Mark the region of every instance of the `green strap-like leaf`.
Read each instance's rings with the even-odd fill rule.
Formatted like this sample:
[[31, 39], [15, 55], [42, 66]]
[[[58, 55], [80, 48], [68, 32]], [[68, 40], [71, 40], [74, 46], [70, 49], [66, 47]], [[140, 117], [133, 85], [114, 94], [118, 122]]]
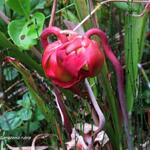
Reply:
[[146, 24], [148, 15], [147, 12], [144, 16], [138, 17], [128, 16], [126, 17], [125, 36], [125, 48], [126, 66], [126, 93], [127, 101], [128, 111], [131, 112], [133, 107], [134, 101], [137, 95], [137, 87], [138, 89], [136, 82], [137, 84], [138, 72], [138, 63], [140, 63], [143, 51], [144, 42], [146, 30]]

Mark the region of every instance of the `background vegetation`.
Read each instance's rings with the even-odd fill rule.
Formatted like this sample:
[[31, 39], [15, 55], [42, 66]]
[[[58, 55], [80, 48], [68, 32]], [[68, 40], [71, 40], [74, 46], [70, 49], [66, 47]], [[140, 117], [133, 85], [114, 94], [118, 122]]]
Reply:
[[[65, 143], [69, 141], [66, 129], [62, 124], [61, 116], [55, 101], [60, 95], [69, 117], [70, 122], [73, 126], [78, 123], [83, 123], [87, 122], [93, 124], [91, 109], [88, 102], [85, 97], [81, 97], [68, 90], [59, 88], [57, 95], [54, 87], [44, 74], [41, 65], [41, 58], [43, 50], [40, 41], [40, 36], [43, 29], [48, 26], [51, 15], [51, 11], [53, 6], [53, 1], [51, 0], [0, 0], [0, 137], [16, 136], [20, 137], [30, 136], [32, 140], [16, 140], [0, 139], [0, 149], [3, 150], [7, 149], [7, 144], [18, 147], [31, 145], [33, 139], [37, 135], [43, 133], [49, 133], [49, 138], [39, 141], [38, 145], [48, 145], [50, 150], [62, 147], [65, 150]], [[54, 25], [62, 29], [72, 29], [78, 25], [89, 14], [89, 18], [75, 31], [82, 33], [93, 27], [98, 27], [105, 31], [108, 37], [110, 46], [117, 57], [123, 66], [125, 78], [124, 82], [125, 88], [125, 96], [127, 108], [129, 116], [129, 127], [132, 138], [132, 148], [137, 147], [142, 150], [144, 143], [149, 143], [150, 137], [150, 84], [149, 79], [150, 75], [150, 71], [149, 67], [150, 63], [150, 37], [149, 14], [149, 9], [145, 10], [143, 14], [142, 13], [145, 8], [145, 3], [119, 2], [110, 2], [102, 5], [103, 2], [99, 0], [59, 0], [57, 4], [55, 15]], [[120, 109], [118, 98], [116, 75], [113, 67], [107, 57], [101, 73], [96, 77], [89, 79], [90, 84], [99, 105], [104, 113], [106, 120], [104, 129], [109, 138], [109, 144], [102, 149], [125, 149], [127, 146], [126, 142], [127, 140], [124, 131], [124, 126]], [[7, 56], [14, 57], [17, 61], [9, 63], [5, 58]], [[81, 92], [85, 89], [80, 87]], [[55, 40], [53, 36], [50, 40]], [[95, 10], [92, 16], [92, 10]]]

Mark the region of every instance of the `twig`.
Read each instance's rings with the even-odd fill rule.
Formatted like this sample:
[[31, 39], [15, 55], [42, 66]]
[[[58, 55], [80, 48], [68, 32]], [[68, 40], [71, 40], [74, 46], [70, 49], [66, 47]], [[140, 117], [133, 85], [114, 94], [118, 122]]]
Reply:
[[[0, 101], [2, 101], [4, 97], [4, 93], [2, 85], [3, 81], [3, 77], [2, 64], [2, 60], [0, 58]], [[0, 56], [1, 58], [1, 54]]]
[[31, 49], [32, 53], [37, 57], [37, 59], [41, 61], [42, 57], [42, 54], [36, 49], [37, 48], [33, 46]]
[[150, 89], [150, 81], [146, 73], [141, 64], [138, 64], [138, 67], [140, 70], [147, 83], [148, 88]]
[[132, 14], [133, 17], [142, 17], [145, 13], [149, 11], [149, 8], [148, 8], [150, 4], [150, 2], [146, 4], [143, 10], [140, 14]]
[[[68, 5], [67, 6], [62, 8], [63, 9], [59, 9], [59, 10], [55, 12], [55, 14], [59, 13], [75, 5], [73, 2], [72, 4]], [[47, 19], [51, 17], [51, 13], [50, 15], [46, 16], [46, 20]]]
[[1, 10], [0, 12], [0, 18], [7, 24], [9, 24], [10, 20]]
[[146, 62], [144, 62], [141, 64], [143, 68], [144, 67], [150, 65], [150, 61]]
[[[128, 0], [107, 0], [100, 2], [91, 13], [82, 20], [73, 30], [73, 31], [77, 30], [80, 26], [88, 20], [91, 16], [92, 15], [99, 9], [103, 6], [102, 5], [106, 4], [110, 2], [131, 2]], [[132, 0], [131, 3], [147, 3], [150, 1], [148, 0], [142, 0], [144, 1], [140, 0]]]
[[17, 81], [5, 90], [4, 93], [6, 93], [12, 89], [18, 84], [22, 82], [23, 80], [22, 79]]
[[53, 4], [51, 13], [51, 17], [49, 23], [49, 27], [53, 25], [54, 23], [55, 17], [55, 13], [57, 5], [57, 0], [53, 0]]
[[[47, 133], [44, 134], [39, 134], [35, 137], [34, 138], [32, 142], [31, 150], [36, 150], [37, 149], [35, 145], [35, 142], [39, 139], [43, 139], [48, 137], [49, 136], [51, 135]], [[44, 148], [45, 149], [49, 146], [44, 146], [40, 148], [43, 149]]]
[[94, 8], [93, 0], [89, 0], [89, 9], [91, 17], [91, 19], [95, 28], [97, 25], [96, 15], [95, 14], [91, 15], [91, 13]]

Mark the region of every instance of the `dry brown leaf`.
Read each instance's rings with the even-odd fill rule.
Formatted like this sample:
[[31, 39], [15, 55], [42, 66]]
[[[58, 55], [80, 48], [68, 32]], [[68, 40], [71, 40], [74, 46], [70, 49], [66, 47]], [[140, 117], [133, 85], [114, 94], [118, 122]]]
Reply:
[[79, 135], [75, 129], [76, 128], [73, 128], [71, 136], [72, 140], [66, 143], [67, 149], [68, 150], [70, 150], [76, 146], [76, 150], [87, 150], [88, 148], [88, 147], [85, 143], [83, 137]]
[[[84, 124], [77, 124], [75, 125], [76, 129], [74, 127], [72, 130], [71, 139], [70, 141], [66, 143], [67, 149], [68, 150], [69, 150], [75, 147], [76, 145], [76, 149], [79, 150], [86, 150], [88, 149], [88, 145], [86, 144], [90, 144], [92, 141], [92, 132], [97, 130], [98, 128], [97, 126], [86, 123]], [[106, 133], [104, 132], [106, 131], [102, 131], [98, 133], [94, 141], [94, 143], [98, 143], [103, 147], [109, 140], [109, 139]], [[81, 131], [85, 134], [83, 136], [79, 135], [79, 132], [78, 134], [77, 130]]]

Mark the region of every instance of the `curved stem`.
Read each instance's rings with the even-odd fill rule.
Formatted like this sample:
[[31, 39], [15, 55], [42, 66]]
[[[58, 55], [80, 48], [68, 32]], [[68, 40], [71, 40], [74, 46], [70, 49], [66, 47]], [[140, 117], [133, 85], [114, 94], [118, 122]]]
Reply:
[[113, 65], [114, 68], [117, 76], [117, 85], [119, 97], [119, 101], [123, 117], [125, 133], [126, 133], [128, 147], [129, 149], [130, 150], [132, 149], [132, 139], [129, 133], [129, 126], [128, 115], [126, 106], [125, 102], [124, 87], [124, 83], [123, 85], [124, 79], [123, 70], [121, 65], [117, 58], [116, 57], [113, 53], [108, 43], [107, 37], [105, 33], [102, 31], [98, 29], [94, 28], [95, 29], [92, 29], [85, 33], [89, 37], [95, 34], [99, 36], [101, 38], [101, 42], [105, 53], [106, 55], [109, 59]]
[[44, 30], [42, 33], [41, 38], [41, 42], [44, 49], [48, 46], [49, 42], [48, 41], [48, 36], [52, 34], [56, 35], [61, 42], [64, 43], [68, 41], [67, 37], [63, 34], [60, 33], [61, 30], [59, 28], [55, 27], [49, 27], [45, 29]]
[[[99, 122], [98, 128], [95, 132], [93, 136], [95, 138], [97, 135], [101, 130], [104, 126], [105, 122], [105, 118], [97, 102], [93, 92], [87, 79], [85, 79], [85, 85], [89, 94], [89, 96], [91, 100], [93, 106], [98, 116]], [[90, 150], [92, 148], [92, 144], [90, 144], [89, 147]]]
[[70, 124], [69, 116], [68, 115], [64, 104], [63, 101], [60, 90], [54, 85], [53, 84], [54, 88], [53, 90], [54, 92], [53, 93], [55, 97], [56, 102], [60, 115], [61, 115], [62, 123], [64, 126], [67, 132], [69, 138], [71, 139], [72, 127], [71, 122]]
[[[31, 149], [32, 150], [36, 150], [37, 149], [35, 145], [36, 141], [39, 139], [43, 139], [48, 137], [49, 136], [51, 135], [47, 133], [43, 134], [39, 134], [35, 137], [34, 138], [32, 142]], [[47, 147], [49, 146], [45, 146], [45, 148]], [[41, 147], [41, 149], [42, 149], [42, 148]]]

